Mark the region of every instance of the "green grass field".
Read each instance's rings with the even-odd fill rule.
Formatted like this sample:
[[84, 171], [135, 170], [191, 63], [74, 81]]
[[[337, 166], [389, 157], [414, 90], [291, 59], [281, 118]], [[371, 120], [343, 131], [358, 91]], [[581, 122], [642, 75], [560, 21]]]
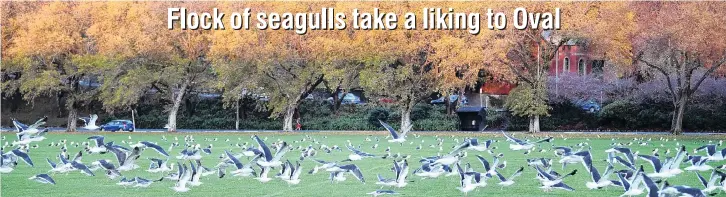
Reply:
[[[302, 181], [299, 185], [289, 186], [278, 178], [263, 184], [249, 177], [242, 178], [229, 176], [219, 179], [216, 174], [201, 178], [202, 186], [192, 187], [188, 193], [175, 193], [171, 188], [176, 181], [165, 181], [154, 183], [148, 188], [126, 188], [116, 185], [118, 179], [110, 180], [99, 170], [93, 178], [76, 171], [65, 174], [50, 174], [58, 184], [50, 185], [27, 180], [33, 175], [50, 171], [46, 158], [56, 161], [61, 148], [48, 144], [66, 139], [69, 153], [73, 155], [84, 148], [69, 145], [71, 141], [82, 142], [95, 133], [58, 134], [50, 133], [46, 140], [38, 143], [39, 147], [31, 149], [29, 154], [36, 166], [32, 168], [21, 161], [12, 173], [0, 175], [1, 196], [140, 196], [363, 196], [380, 188], [376, 183], [376, 173], [391, 179], [395, 175], [390, 170], [392, 163], [390, 159], [368, 158], [353, 162], [361, 168], [366, 180], [365, 185], [349, 175], [347, 182], [331, 183], [326, 172], [310, 175], [306, 172], [318, 163], [308, 159], [302, 162], [304, 172], [301, 176]], [[391, 188], [405, 196], [464, 196], [456, 188], [459, 184], [459, 176], [440, 177], [436, 179], [422, 179], [412, 174], [414, 169], [420, 167], [418, 161], [421, 157], [437, 155], [439, 148], [428, 147], [436, 143], [437, 136], [444, 139], [442, 154], [448, 153], [455, 144], [454, 138], [473, 137], [500, 140], [492, 145], [499, 147], [493, 152], [502, 153], [509, 166], [499, 172], [507, 177], [521, 166], [525, 166], [522, 176], [515, 179], [516, 184], [502, 189], [495, 184], [500, 181], [495, 178], [488, 180], [489, 186], [469, 192], [469, 196], [618, 196], [623, 192], [620, 187], [610, 187], [599, 190], [588, 190], [584, 184], [591, 179], [582, 164], [569, 165], [563, 170], [555, 157], [555, 171], [562, 172], [578, 169], [578, 174], [563, 181], [577, 190], [573, 192], [561, 191], [544, 192], [539, 188], [535, 170], [526, 166], [524, 159], [541, 157], [554, 158], [551, 146], [573, 146], [581, 142], [588, 142], [592, 147], [593, 158], [600, 172], [604, 171], [606, 155], [604, 151], [614, 142], [628, 142], [637, 136], [620, 135], [605, 135], [563, 136], [554, 133], [554, 143], [544, 143], [540, 145], [546, 152], [534, 151], [526, 156], [520, 151], [511, 151], [500, 133], [486, 134], [456, 133], [422, 133], [418, 139], [411, 135], [403, 146], [389, 143], [384, 139], [386, 132], [369, 133], [306, 133], [323, 144], [344, 146], [349, 139], [354, 146], [361, 145], [363, 151], [381, 156], [389, 145], [393, 154], [411, 155], [409, 181], [414, 181], [403, 188]], [[148, 141], [155, 142], [167, 149], [177, 136], [183, 145], [183, 135], [192, 135], [202, 147], [213, 144], [212, 155], [204, 155], [202, 163], [207, 167], [214, 167], [219, 161], [219, 157], [226, 149], [236, 153], [242, 151], [234, 144], [247, 142], [256, 146], [249, 133], [180, 133], [176, 134], [160, 133], [101, 133], [108, 140], [119, 144], [123, 141]], [[662, 136], [638, 136], [653, 140], [646, 146], [635, 144], [629, 147], [647, 154], [658, 147], [662, 156], [666, 148], [674, 148], [676, 143], [684, 144], [689, 152], [713, 139], [715, 144], [726, 136], [715, 136], [683, 137], [676, 140], [671, 135], [668, 142], [658, 140]], [[148, 157], [164, 157], [148, 148], [137, 162], [142, 168], [122, 173], [126, 178], [138, 176], [148, 179], [157, 179], [167, 174], [153, 174], [145, 171], [149, 165]], [[318, 148], [312, 141], [300, 142], [305, 134], [258, 133], [262, 138], [267, 137], [268, 142], [279, 139], [286, 141], [294, 147], [312, 145]], [[683, 184], [701, 188], [694, 172], [685, 172], [667, 181], [673, 184]], [[342, 152], [334, 151], [330, 154], [319, 150], [316, 158], [328, 161], [339, 161], [345, 159], [350, 152], [344, 148]], [[475, 170], [483, 172], [483, 168], [476, 158], [476, 154], [491, 158], [487, 152], [468, 151], [468, 156], [461, 161], [470, 163]], [[84, 154], [82, 161], [87, 164], [99, 159], [110, 159], [117, 165], [113, 153], [88, 155]], [[294, 162], [300, 155], [300, 150], [292, 150], [284, 157]], [[176, 147], [170, 153], [169, 163], [176, 163], [176, 156], [183, 147]], [[515, 137], [533, 139], [530, 135], [522, 133], [514, 133]], [[15, 138], [14, 133], [3, 133], [8, 142]], [[652, 171], [652, 166], [644, 161], [638, 161], [646, 166], [646, 172]], [[625, 169], [621, 164], [615, 164], [616, 170]], [[701, 173], [708, 180], [711, 171]], [[711, 166], [718, 166], [724, 162], [711, 162]], [[269, 177], [274, 177], [278, 170], [273, 170]], [[380, 146], [375, 149], [371, 148], [377, 142]], [[375, 136], [381, 138], [380, 142], [375, 141]], [[166, 136], [167, 142], [161, 140], [162, 136]], [[415, 150], [421, 144], [422, 150]], [[691, 165], [684, 163], [681, 168]], [[364, 141], [369, 136], [372, 141]]]

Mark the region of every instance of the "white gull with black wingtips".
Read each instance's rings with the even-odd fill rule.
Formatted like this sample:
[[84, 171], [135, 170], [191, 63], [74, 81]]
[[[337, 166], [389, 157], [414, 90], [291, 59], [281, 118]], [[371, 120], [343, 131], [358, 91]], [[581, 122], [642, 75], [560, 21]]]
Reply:
[[232, 155], [229, 151], [225, 150], [225, 153], [228, 159], [235, 165], [236, 169], [230, 173], [234, 175], [232, 176], [249, 176], [253, 175], [256, 176], [254, 169], [252, 168], [252, 164], [256, 162], [256, 160], [262, 155], [258, 155], [253, 158], [247, 165], [243, 165], [239, 160], [239, 159]]
[[379, 119], [380, 124], [391, 134], [392, 139], [388, 140], [388, 142], [395, 143], [401, 143], [401, 144], [406, 141], [406, 137], [407, 131], [411, 129], [409, 126], [409, 128], [404, 130], [404, 132], [399, 135], [395, 129], [386, 123], [380, 120]]
[[550, 137], [532, 143], [522, 140], [512, 137], [508, 135], [503, 131], [502, 130], [503, 135], [507, 138], [507, 141], [513, 142], [516, 144], [510, 144], [510, 149], [515, 151], [520, 150], [527, 150], [531, 149], [536, 145], [534, 144], [545, 142], [549, 142], [554, 138]]
[[336, 166], [326, 169], [326, 171], [331, 172], [330, 178], [331, 182], [336, 181], [338, 182], [346, 180], [345, 175], [346, 172], [350, 173], [359, 180], [365, 184], [365, 180], [362, 173], [356, 164], [348, 164], [348, 165], [338, 166]]
[[259, 149], [262, 150], [263, 154], [264, 154], [262, 158], [256, 161], [258, 162], [256, 163], [263, 167], [275, 167], [280, 166], [283, 164], [280, 160], [284, 154], [288, 152], [289, 150], [287, 143], [283, 142], [281, 146], [277, 151], [275, 155], [273, 156], [270, 150], [264, 142], [264, 141], [260, 139], [257, 135], [252, 136], [258, 144], [259, 145]]
[[34, 181], [46, 184], [50, 184], [54, 185], [57, 183], [47, 174], [37, 174], [39, 175], [35, 175], [29, 178], [30, 180], [34, 180]]

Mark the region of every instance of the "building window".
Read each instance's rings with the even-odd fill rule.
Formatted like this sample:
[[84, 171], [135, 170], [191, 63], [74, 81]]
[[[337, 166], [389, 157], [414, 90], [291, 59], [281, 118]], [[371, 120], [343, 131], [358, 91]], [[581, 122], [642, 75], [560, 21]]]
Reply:
[[570, 65], [569, 58], [565, 57], [564, 60], [564, 62], [563, 71], [561, 72], [565, 73], [569, 71], [570, 69]]
[[583, 59], [579, 59], [578, 64], [578, 71], [581, 75], [585, 75], [587, 74], [586, 69], [587, 68], [584, 60]]

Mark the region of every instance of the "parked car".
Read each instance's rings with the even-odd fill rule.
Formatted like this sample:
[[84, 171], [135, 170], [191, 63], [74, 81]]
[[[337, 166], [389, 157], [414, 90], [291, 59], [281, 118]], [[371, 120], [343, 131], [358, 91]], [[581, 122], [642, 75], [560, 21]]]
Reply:
[[[444, 104], [444, 101], [445, 97], [440, 97], [437, 99], [431, 100], [430, 104]], [[449, 102], [452, 103], [456, 102], [458, 99], [459, 95], [450, 95], [449, 98]], [[468, 103], [468, 99], [465, 97], [463, 97], [462, 101], [464, 104]]]
[[378, 102], [383, 103], [393, 103], [397, 102], [393, 99], [391, 98], [387, 98], [383, 97], [385, 98], [380, 98], [379, 97]]
[[597, 112], [601, 110], [601, 105], [593, 100], [581, 100], [576, 103], [581, 109], [591, 113], [593, 113]]
[[[341, 100], [341, 104], [363, 104], [363, 103], [359, 97], [351, 93], [348, 93], [344, 95]], [[327, 100], [331, 102], [333, 101], [333, 97], [329, 97]], [[341, 93], [338, 95], [340, 96], [343, 94]]]
[[128, 131], [133, 132], [134, 128], [135, 128], [132, 121], [128, 120], [114, 120], [102, 125], [101, 126], [101, 130], [104, 131], [110, 131], [114, 132], [119, 131]]

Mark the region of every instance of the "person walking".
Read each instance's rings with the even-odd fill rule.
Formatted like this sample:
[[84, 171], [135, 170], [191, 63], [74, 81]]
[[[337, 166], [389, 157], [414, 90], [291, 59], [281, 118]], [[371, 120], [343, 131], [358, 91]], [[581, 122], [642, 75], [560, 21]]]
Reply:
[[296, 121], [296, 125], [295, 130], [299, 130], [297, 131], [301, 130], [301, 126], [302, 126], [300, 122], [300, 118], [297, 118]]

